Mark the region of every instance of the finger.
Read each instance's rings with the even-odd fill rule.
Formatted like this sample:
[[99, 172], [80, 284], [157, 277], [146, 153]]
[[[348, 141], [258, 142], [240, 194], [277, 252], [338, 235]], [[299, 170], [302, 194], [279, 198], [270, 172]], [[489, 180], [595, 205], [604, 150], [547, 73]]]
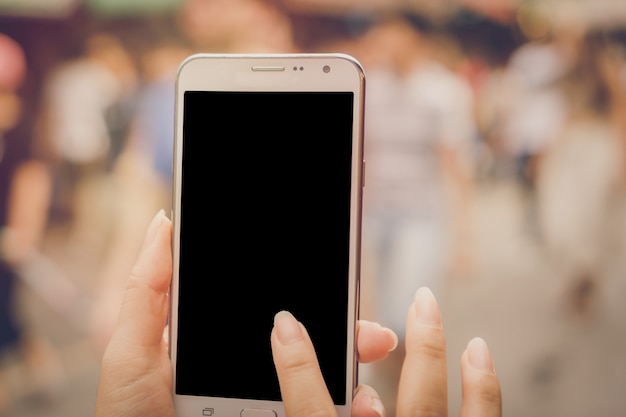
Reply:
[[468, 343], [467, 347], [462, 356], [461, 362], [462, 376], [462, 396], [461, 417], [501, 417], [502, 411], [501, 388], [490, 352], [486, 343], [480, 338], [474, 338]]
[[381, 326], [380, 324], [364, 320], [359, 320], [357, 324], [357, 353], [359, 362], [364, 363], [372, 362], [383, 359], [388, 356], [389, 352], [393, 351], [398, 346], [398, 337], [392, 330]]
[[162, 346], [163, 331], [167, 320], [168, 304], [168, 294], [172, 273], [171, 242], [171, 223], [162, 210], [152, 220], [148, 229], [136, 263], [133, 268], [128, 280], [119, 316], [117, 327], [113, 337], [118, 342], [130, 342], [135, 346]]
[[402, 417], [419, 415], [438, 416], [447, 416], [447, 379], [445, 338], [442, 326], [441, 315], [437, 302], [429, 288], [422, 287], [416, 292], [414, 302], [409, 309], [407, 316], [406, 337], [406, 355], [401, 374], [398, 391], [397, 416]]
[[169, 347], [170, 343], [169, 336], [169, 324], [168, 324], [164, 327], [163, 336], [162, 334], [164, 349], [167, 352], [169, 352]]
[[351, 417], [385, 417], [386, 413], [382, 402], [377, 392], [370, 386], [362, 384], [357, 388], [353, 402]]
[[336, 416], [336, 411], [319, 367], [313, 345], [304, 326], [295, 319], [291, 313], [282, 311], [275, 315], [271, 339], [272, 352], [281, 390], [282, 398], [287, 416], [292, 417], [327, 416], [332, 417]]

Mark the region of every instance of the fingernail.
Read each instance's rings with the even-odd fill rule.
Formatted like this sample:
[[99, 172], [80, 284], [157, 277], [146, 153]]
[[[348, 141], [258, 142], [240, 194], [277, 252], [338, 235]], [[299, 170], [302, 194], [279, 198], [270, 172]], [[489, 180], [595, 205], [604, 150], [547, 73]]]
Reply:
[[393, 342], [392, 346], [389, 350], [389, 352], [394, 351], [397, 347], [399, 343], [399, 339], [397, 335], [392, 329], [385, 327], [383, 327], [380, 323], [376, 322], [372, 322], [361, 319], [360, 321], [369, 323], [379, 328], [384, 332], [388, 334], [392, 338]]
[[384, 327], [383, 326], [383, 331], [391, 335], [394, 342], [393, 346], [389, 349], [389, 352], [394, 351], [397, 347], [399, 343], [399, 340], [397, 334], [392, 330], [388, 328]]
[[421, 287], [415, 294], [415, 307], [418, 320], [426, 324], [436, 326], [441, 326], [441, 316], [437, 301], [429, 288], [425, 287]]
[[274, 324], [277, 336], [281, 344], [288, 345], [303, 339], [303, 334], [300, 325], [293, 315], [286, 311], [279, 311], [274, 318]]
[[474, 338], [468, 343], [467, 348], [468, 357], [470, 365], [479, 370], [495, 374], [495, 368], [492, 357], [487, 345], [483, 339], [479, 337]]
[[145, 241], [150, 241], [154, 238], [159, 227], [162, 223], [164, 215], [164, 210], [160, 209], [152, 220], [147, 230], [145, 239], [147, 240]]
[[370, 407], [373, 411], [377, 413], [378, 416], [383, 417], [384, 417], [385, 413], [384, 412], [384, 407], [380, 399], [375, 397], [370, 397], [371, 401]]

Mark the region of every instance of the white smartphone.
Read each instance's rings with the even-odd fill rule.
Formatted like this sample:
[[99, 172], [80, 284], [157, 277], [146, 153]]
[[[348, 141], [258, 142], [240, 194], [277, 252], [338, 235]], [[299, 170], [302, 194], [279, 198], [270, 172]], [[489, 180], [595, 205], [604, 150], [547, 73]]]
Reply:
[[288, 309], [310, 332], [324, 377], [340, 417], [349, 417], [357, 376], [355, 333], [359, 304], [360, 237], [363, 178], [363, 125], [365, 74], [357, 60], [344, 54], [274, 54], [270, 55], [194, 54], [180, 65], [176, 85], [176, 117], [173, 186], [173, 276], [171, 292], [170, 347], [174, 380], [173, 396], [178, 417], [212, 416], [281, 417], [285, 415], [269, 341], [275, 313]]

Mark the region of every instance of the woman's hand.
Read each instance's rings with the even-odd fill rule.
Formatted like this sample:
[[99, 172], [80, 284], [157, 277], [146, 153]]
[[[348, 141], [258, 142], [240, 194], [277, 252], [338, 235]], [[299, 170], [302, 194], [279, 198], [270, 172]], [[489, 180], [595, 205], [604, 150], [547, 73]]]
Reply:
[[[171, 222], [161, 210], [153, 220], [149, 227], [136, 263], [128, 279], [118, 323], [103, 356], [95, 413], [96, 417], [159, 417], [175, 417], [172, 399], [172, 365], [169, 357], [166, 327], [168, 308], [168, 296], [172, 271], [171, 242]], [[364, 363], [382, 359], [397, 346], [397, 336], [392, 331], [372, 322], [360, 321], [358, 325], [357, 349], [359, 360]], [[324, 391], [325, 387], [324, 380], [319, 380], [314, 384], [307, 384], [310, 388]], [[312, 356], [301, 357], [303, 361], [317, 363], [313, 350], [302, 352]]]
[[[416, 292], [415, 299], [407, 314], [406, 338], [406, 354], [400, 379], [396, 409], [396, 417], [425, 416], [448, 416], [446, 355], [445, 338], [438, 305], [430, 289], [422, 288]], [[275, 364], [278, 374], [288, 417], [336, 416], [332, 401], [322, 378], [313, 347], [305, 328], [290, 313], [282, 312], [276, 315], [271, 339]], [[501, 390], [490, 353], [484, 341], [478, 337], [470, 341], [461, 358], [462, 386], [463, 395], [461, 417], [501, 417]], [[379, 396], [370, 386], [360, 386], [353, 402], [353, 417], [379, 417], [385, 415]]]
[[[162, 210], [151, 223], [136, 263], [129, 277], [117, 326], [103, 357], [95, 414], [98, 417], [171, 417], [175, 416], [172, 398], [172, 365], [169, 357], [166, 327], [169, 289], [172, 272], [171, 243], [171, 223]], [[438, 305], [430, 290], [423, 288], [418, 290], [407, 314], [406, 353], [398, 393], [397, 416], [447, 416], [447, 383], [445, 339]], [[289, 312], [281, 312], [276, 315], [271, 336], [272, 350], [288, 417], [335, 416], [336, 412], [320, 371], [313, 346], [305, 328]], [[488, 348], [481, 338], [471, 339], [461, 359], [463, 394], [461, 417], [501, 417], [501, 397], [500, 386]], [[397, 345], [397, 337], [393, 332], [375, 323], [360, 321], [358, 325], [357, 349], [359, 360], [364, 363], [382, 359]], [[353, 403], [352, 417], [384, 417], [384, 408], [377, 393], [371, 387], [363, 385], [358, 388]]]

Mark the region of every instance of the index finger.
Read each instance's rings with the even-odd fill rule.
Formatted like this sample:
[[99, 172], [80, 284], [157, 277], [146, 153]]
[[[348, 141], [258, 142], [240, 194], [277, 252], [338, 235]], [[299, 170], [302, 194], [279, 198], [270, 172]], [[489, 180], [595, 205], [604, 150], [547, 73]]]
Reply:
[[281, 390], [282, 397], [287, 417], [298, 417], [323, 416], [336, 417], [336, 410], [323, 378], [311, 340], [304, 326], [289, 312], [281, 311], [275, 315], [271, 339], [272, 352]]

